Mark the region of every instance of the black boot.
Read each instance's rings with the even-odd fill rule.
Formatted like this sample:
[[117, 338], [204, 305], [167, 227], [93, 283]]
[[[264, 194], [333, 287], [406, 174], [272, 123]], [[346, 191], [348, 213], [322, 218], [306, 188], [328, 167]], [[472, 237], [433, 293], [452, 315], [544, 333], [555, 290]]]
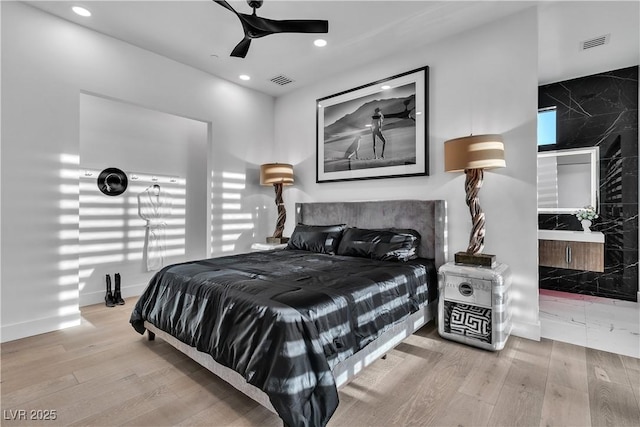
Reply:
[[113, 307], [115, 306], [115, 302], [111, 287], [111, 278], [109, 274], [107, 274], [106, 277], [106, 286], [105, 305], [108, 307]]
[[126, 304], [125, 303], [125, 302], [121, 295], [121, 277], [119, 273], [115, 273], [115, 285], [114, 300], [115, 304], [122, 305]]

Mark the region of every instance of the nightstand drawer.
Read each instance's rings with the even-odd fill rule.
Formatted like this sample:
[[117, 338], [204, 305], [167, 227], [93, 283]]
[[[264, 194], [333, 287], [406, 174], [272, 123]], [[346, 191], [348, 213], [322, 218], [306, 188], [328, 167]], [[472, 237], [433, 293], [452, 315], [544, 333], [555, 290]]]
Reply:
[[448, 274], [445, 279], [444, 296], [445, 300], [450, 300], [488, 307], [492, 306], [492, 281]]

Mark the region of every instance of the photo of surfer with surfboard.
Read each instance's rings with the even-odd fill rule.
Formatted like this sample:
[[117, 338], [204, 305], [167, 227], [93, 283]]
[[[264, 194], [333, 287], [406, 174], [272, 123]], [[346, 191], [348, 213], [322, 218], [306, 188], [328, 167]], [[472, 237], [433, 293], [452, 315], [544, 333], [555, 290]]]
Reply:
[[334, 176], [338, 179], [358, 179], [366, 177], [393, 176], [405, 175], [406, 171], [424, 174], [426, 168], [425, 161], [426, 153], [425, 142], [426, 120], [425, 115], [426, 82], [416, 82], [416, 77], [401, 75], [397, 82], [389, 80], [377, 85], [372, 85], [318, 100], [318, 167], [319, 175]]

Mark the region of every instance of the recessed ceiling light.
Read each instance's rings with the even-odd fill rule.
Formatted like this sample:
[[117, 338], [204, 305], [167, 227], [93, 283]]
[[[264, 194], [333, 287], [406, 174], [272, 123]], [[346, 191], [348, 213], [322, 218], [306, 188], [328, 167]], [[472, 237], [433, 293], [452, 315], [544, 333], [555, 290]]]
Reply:
[[79, 6], [76, 6], [72, 7], [73, 12], [80, 16], [86, 17], [90, 17], [91, 16], [91, 12], [85, 8]]
[[238, 77], [242, 80], [246, 81], [250, 80], [250, 76], [243, 74]]
[[388, 85], [385, 85], [381, 86], [382, 91], [383, 90], [386, 90], [391, 88], [392, 87]]
[[323, 39], [318, 39], [314, 41], [314, 45], [318, 47], [323, 47], [327, 45], [327, 41]]

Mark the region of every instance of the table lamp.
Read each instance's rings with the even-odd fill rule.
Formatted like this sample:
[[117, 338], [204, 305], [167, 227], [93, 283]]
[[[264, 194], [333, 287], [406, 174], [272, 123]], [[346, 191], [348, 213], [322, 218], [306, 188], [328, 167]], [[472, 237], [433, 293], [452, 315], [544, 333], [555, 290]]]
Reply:
[[282, 237], [286, 218], [286, 211], [282, 196], [283, 185], [292, 185], [294, 181], [293, 174], [293, 166], [290, 164], [276, 163], [261, 164], [260, 171], [260, 185], [274, 185], [276, 195], [275, 202], [278, 212], [276, 227], [273, 236], [265, 238], [267, 243], [285, 243], [290, 239]]
[[455, 263], [478, 265], [493, 268], [496, 264], [495, 255], [483, 254], [485, 231], [485, 216], [480, 206], [478, 194], [483, 182], [483, 170], [507, 166], [504, 159], [504, 147], [502, 136], [497, 134], [486, 134], [484, 135], [474, 135], [448, 140], [444, 144], [445, 166], [445, 172], [459, 172], [464, 171], [466, 175], [465, 185], [466, 199], [472, 218], [472, 229], [470, 235], [469, 245], [466, 252], [459, 252], [455, 254]]

